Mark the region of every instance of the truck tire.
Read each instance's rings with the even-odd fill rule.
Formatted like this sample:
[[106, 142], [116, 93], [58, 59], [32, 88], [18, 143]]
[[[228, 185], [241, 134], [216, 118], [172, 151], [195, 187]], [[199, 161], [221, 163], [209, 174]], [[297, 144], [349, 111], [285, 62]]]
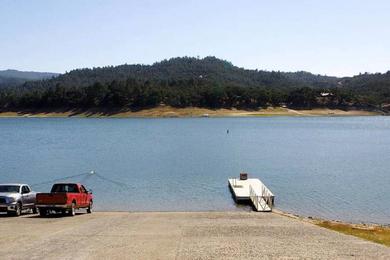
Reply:
[[70, 216], [75, 216], [76, 215], [75, 210], [76, 206], [75, 202], [72, 202], [71, 209], [69, 209], [68, 214]]
[[8, 211], [7, 214], [13, 216], [20, 216], [22, 211], [22, 205], [20, 202], [16, 204], [16, 208], [15, 211]]
[[48, 211], [45, 209], [41, 208], [40, 210], [39, 208], [39, 215], [42, 217], [46, 217], [48, 215]]
[[92, 213], [93, 206], [93, 202], [91, 200], [87, 209], [87, 213], [90, 214]]

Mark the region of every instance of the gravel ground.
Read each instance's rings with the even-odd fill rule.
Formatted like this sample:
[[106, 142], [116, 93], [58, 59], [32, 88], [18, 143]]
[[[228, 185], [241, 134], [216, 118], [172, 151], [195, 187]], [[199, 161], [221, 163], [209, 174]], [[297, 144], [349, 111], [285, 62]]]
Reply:
[[99, 212], [91, 214], [80, 214], [74, 217], [55, 217], [41, 218], [35, 215], [25, 215], [19, 218], [11, 217], [0, 217], [0, 259], [7, 259], [281, 259], [312, 259], [390, 259], [390, 248], [351, 236], [345, 235], [319, 227], [309, 223], [272, 213], [240, 212], [165, 212], [134, 213], [120, 212]]

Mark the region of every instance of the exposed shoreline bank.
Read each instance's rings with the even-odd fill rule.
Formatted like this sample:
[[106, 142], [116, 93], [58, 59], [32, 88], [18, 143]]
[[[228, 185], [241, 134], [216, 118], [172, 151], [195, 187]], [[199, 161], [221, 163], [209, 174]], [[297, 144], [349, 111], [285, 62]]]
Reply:
[[273, 212], [276, 214], [306, 222], [325, 228], [335, 231], [365, 239], [374, 242], [385, 245], [390, 247], [390, 223], [386, 225], [370, 223], [355, 223], [338, 220], [332, 220], [314, 217], [308, 217], [300, 215], [290, 213], [282, 211], [278, 209], [274, 209]]
[[270, 107], [265, 109], [253, 110], [227, 109], [211, 109], [194, 107], [182, 108], [177, 108], [166, 106], [160, 106], [158, 107], [145, 109], [137, 111], [109, 110], [105, 111], [90, 109], [92, 110], [47, 110], [25, 111], [0, 111], [0, 118], [18, 117], [55, 118], [65, 118], [69, 117], [84, 118], [139, 118], [164, 118], [211, 117], [250, 117], [283, 116], [370, 116], [383, 115], [379, 112], [360, 110], [347, 110], [335, 109], [319, 108], [308, 110], [299, 110], [280, 107]]

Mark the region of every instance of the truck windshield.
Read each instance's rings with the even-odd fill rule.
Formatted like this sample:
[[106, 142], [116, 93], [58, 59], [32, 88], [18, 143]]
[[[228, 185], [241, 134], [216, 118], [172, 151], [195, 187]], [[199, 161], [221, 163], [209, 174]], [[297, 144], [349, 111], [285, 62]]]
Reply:
[[0, 192], [16, 193], [19, 193], [20, 187], [21, 186], [15, 185], [0, 185]]
[[76, 184], [55, 184], [52, 189], [51, 192], [61, 192], [74, 193], [78, 193], [78, 189]]

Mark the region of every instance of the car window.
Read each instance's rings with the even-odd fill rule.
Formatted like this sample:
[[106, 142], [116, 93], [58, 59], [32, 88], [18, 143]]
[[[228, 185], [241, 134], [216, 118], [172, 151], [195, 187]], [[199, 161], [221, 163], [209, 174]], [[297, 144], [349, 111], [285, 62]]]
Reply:
[[15, 185], [0, 185], [0, 192], [9, 193], [19, 193], [20, 187], [21, 186]]

